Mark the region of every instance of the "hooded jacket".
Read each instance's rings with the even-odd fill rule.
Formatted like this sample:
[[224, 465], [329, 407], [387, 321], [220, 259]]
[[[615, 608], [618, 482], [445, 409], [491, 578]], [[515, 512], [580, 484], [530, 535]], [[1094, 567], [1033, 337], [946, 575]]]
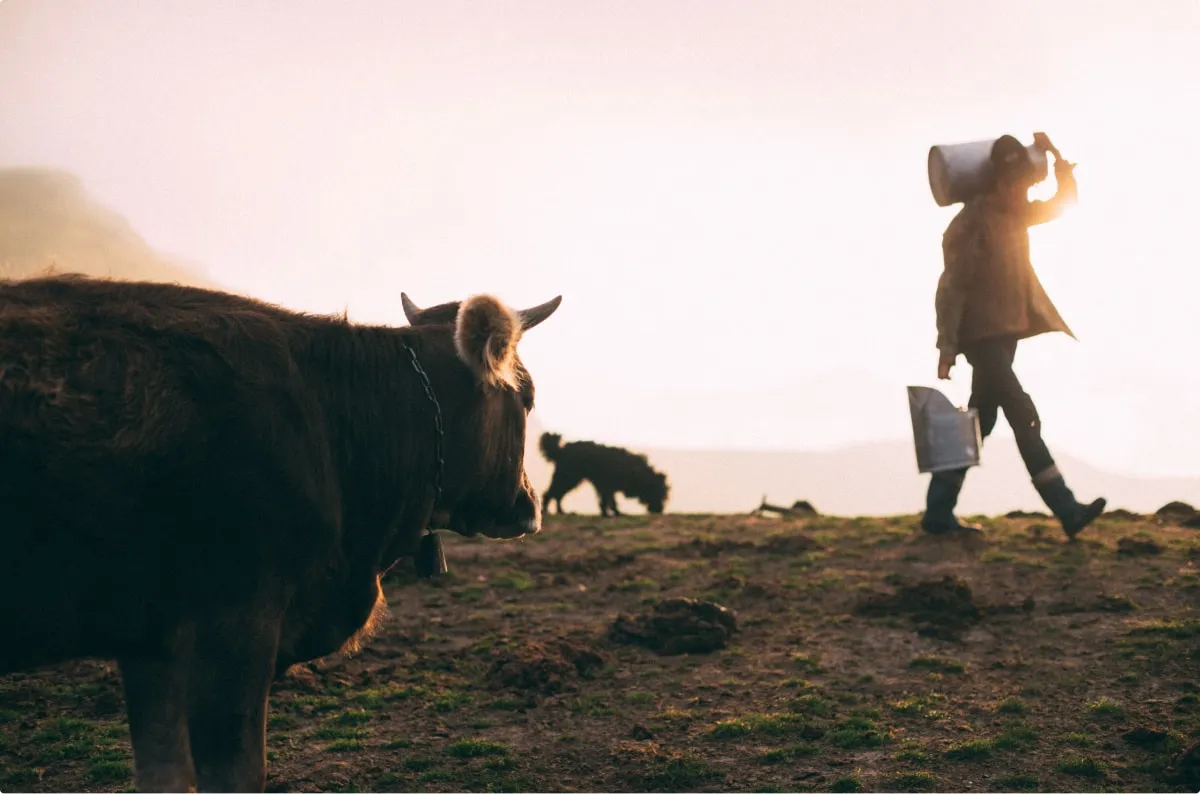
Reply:
[[1016, 205], [1002, 205], [987, 193], [967, 201], [943, 234], [944, 269], [938, 283], [935, 300], [937, 319], [937, 347], [943, 355], [952, 357], [976, 342], [993, 337], [1026, 338], [1057, 330], [1075, 338], [1040, 282], [1030, 261], [1028, 228], [1056, 218], [1078, 197], [1072, 164], [1056, 158], [1054, 166], [1057, 185], [1055, 197], [1045, 201], [1026, 201]]

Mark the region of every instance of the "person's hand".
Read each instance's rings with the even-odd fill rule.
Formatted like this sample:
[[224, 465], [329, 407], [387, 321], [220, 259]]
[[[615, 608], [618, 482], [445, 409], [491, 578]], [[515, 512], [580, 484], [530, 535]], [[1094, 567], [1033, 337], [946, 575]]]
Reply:
[[954, 366], [956, 357], [943, 354], [939, 356], [938, 369], [938, 378], [941, 380], [949, 380], [951, 368]]
[[1058, 151], [1056, 146], [1052, 143], [1047, 134], [1043, 132], [1033, 132], [1034, 145], [1041, 151], [1053, 154], [1056, 160], [1062, 159]]

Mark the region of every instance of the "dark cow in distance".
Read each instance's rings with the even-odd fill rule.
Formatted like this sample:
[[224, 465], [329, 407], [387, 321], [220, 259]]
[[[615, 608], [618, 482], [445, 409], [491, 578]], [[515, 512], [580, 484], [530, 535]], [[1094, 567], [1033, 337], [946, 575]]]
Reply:
[[669, 486], [665, 474], [657, 471], [650, 465], [646, 456], [633, 453], [623, 448], [600, 444], [590, 441], [579, 441], [563, 444], [561, 434], [545, 433], [540, 437], [539, 446], [543, 457], [556, 466], [549, 486], [543, 497], [543, 511], [549, 510], [550, 501], [555, 501], [557, 513], [562, 514], [562, 499], [585, 479], [591, 482], [598, 495], [601, 516], [620, 515], [615, 498], [617, 491], [641, 502], [649, 513], [662, 514], [669, 494]]
[[534, 385], [516, 353], [521, 334], [552, 315], [560, 300], [515, 312], [488, 295], [420, 311], [404, 296], [412, 328], [373, 327], [289, 311], [243, 297], [187, 287], [62, 277], [0, 283], [0, 674], [89, 656], [117, 660], [126, 695], [138, 788], [145, 790], [263, 791], [268, 688], [289, 666], [357, 646], [386, 609], [379, 578], [396, 560], [413, 555], [428, 525], [491, 538], [515, 538], [540, 531], [541, 507], [524, 471], [523, 448]]

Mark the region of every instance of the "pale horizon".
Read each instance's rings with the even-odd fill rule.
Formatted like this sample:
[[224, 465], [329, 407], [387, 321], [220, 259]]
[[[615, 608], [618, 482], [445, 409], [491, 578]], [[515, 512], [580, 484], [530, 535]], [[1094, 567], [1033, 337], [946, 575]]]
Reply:
[[[151, 246], [227, 288], [293, 308], [401, 325], [400, 291], [424, 306], [487, 290], [516, 305], [565, 296], [558, 314], [521, 344], [538, 387], [538, 424], [566, 436], [650, 449], [833, 450], [876, 441], [912, 441], [904, 385], [934, 385], [964, 403], [969, 369], [961, 359], [950, 384], [935, 381], [933, 294], [941, 267], [940, 234], [956, 209], [935, 206], [925, 176], [928, 146], [1044, 129], [1077, 167], [1081, 200], [1061, 220], [1032, 232], [1034, 267], [1080, 342], [1057, 334], [1022, 343], [1016, 370], [1038, 406], [1052, 452], [1136, 477], [1200, 476], [1191, 440], [1200, 437], [1200, 373], [1191, 362], [1200, 324], [1192, 296], [1200, 166], [1188, 109], [1200, 105], [1200, 3], [1149, 3], [1134, 16], [1118, 2], [1011, 3], [987, 8], [946, 2], [865, 3], [849, 8], [814, 3], [618, 3], [592, 7], [518, 1], [493, 10], [464, 3], [239, 4], [193, 4], [6, 0], [0, 9], [0, 168], [40, 167], [72, 173], [97, 202], [122, 215]], [[1012, 437], [1002, 419], [994, 439]]]

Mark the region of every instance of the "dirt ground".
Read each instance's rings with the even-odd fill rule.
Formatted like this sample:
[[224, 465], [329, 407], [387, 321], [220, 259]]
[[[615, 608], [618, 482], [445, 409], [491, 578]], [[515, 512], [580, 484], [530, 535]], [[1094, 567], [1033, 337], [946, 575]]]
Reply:
[[[385, 585], [393, 615], [359, 655], [298, 667], [272, 691], [268, 791], [1196, 791], [1200, 786], [1200, 752], [1187, 750], [1200, 735], [1199, 530], [1136, 515], [1108, 516], [1067, 545], [1055, 523], [1039, 516], [984, 520], [987, 534], [976, 540], [921, 537], [914, 517], [866, 519], [669, 516], [604, 520], [589, 516], [552, 518], [539, 536], [516, 543], [446, 538], [451, 575], [430, 582], [403, 575]], [[131, 788], [130, 754], [119, 680], [112, 667], [97, 661], [0, 678], [0, 791], [119, 791]]]

